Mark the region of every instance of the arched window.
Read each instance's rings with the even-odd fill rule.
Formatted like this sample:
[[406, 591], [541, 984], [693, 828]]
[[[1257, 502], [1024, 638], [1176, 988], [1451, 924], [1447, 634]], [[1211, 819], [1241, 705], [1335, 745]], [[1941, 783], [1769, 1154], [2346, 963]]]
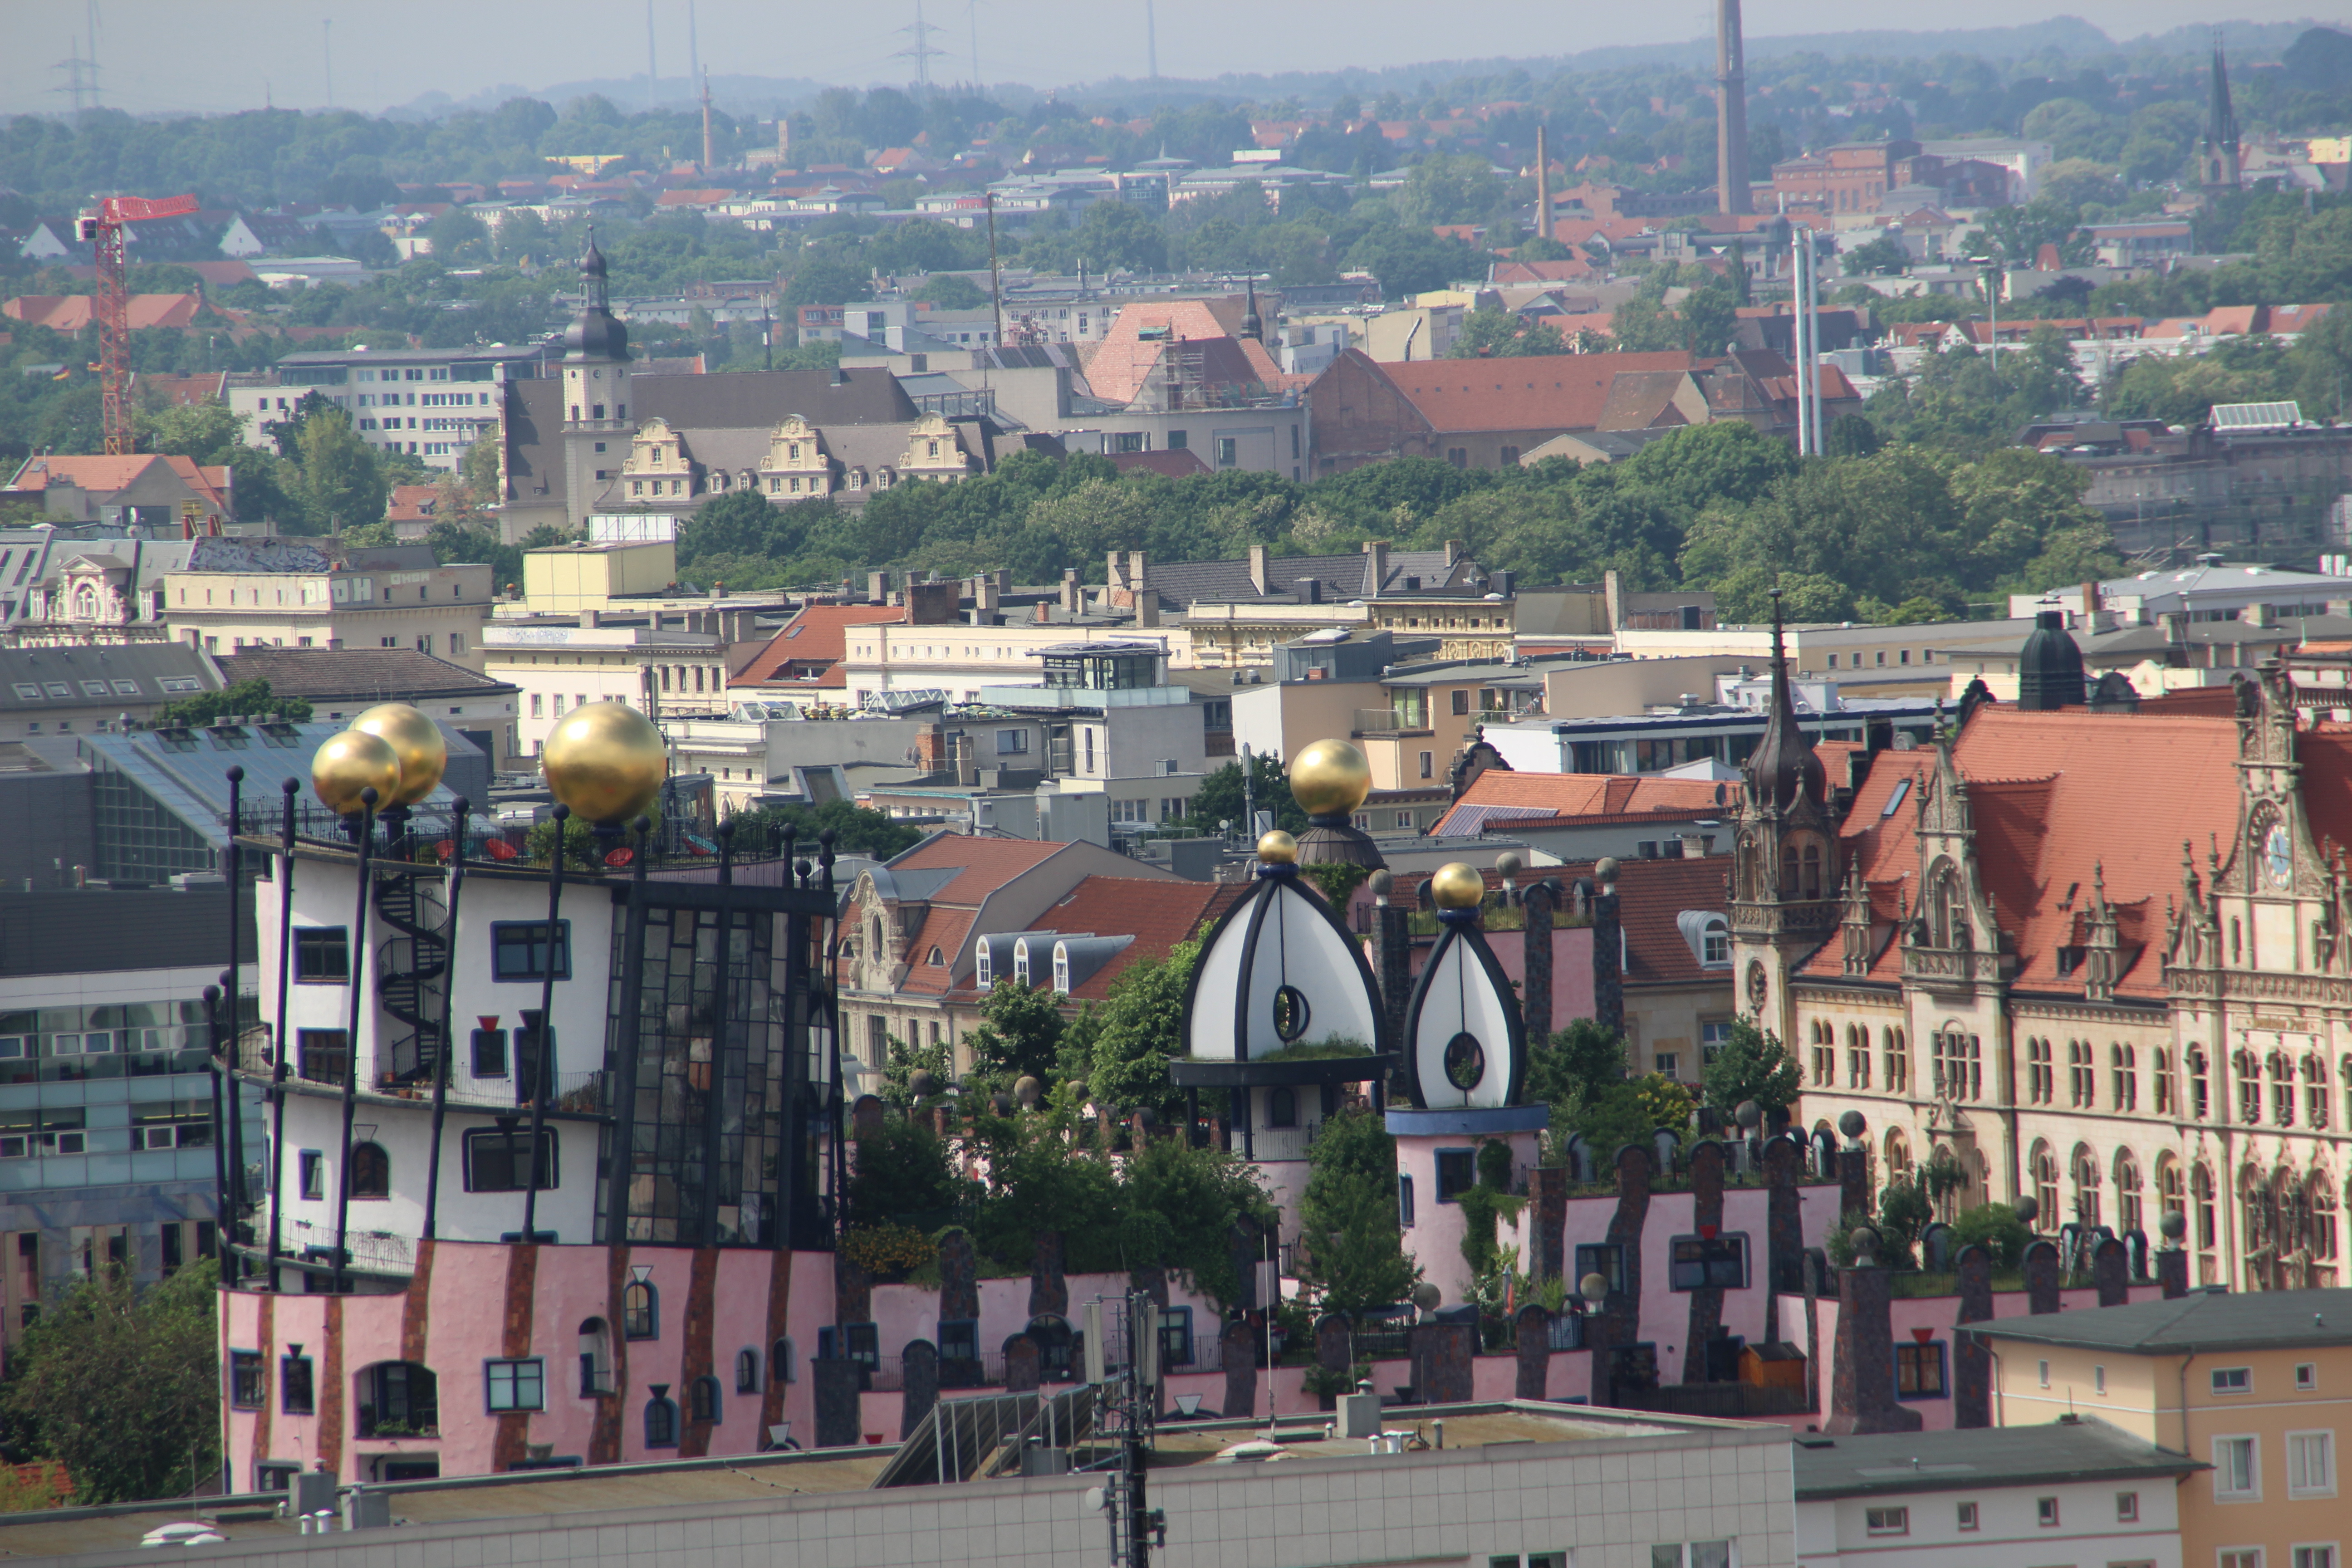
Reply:
[[770, 1374], [772, 1384], [777, 1386], [788, 1385], [796, 1380], [796, 1353], [794, 1342], [789, 1337], [777, 1340], [772, 1349], [770, 1363]]
[[758, 1352], [755, 1349], [746, 1348], [740, 1351], [736, 1359], [736, 1390], [739, 1394], [756, 1394], [761, 1387]]
[[2231, 1064], [2237, 1080], [2240, 1121], [2250, 1125], [2258, 1123], [2262, 1121], [2260, 1065], [2252, 1051], [2241, 1048], [2232, 1054]]
[[1965, 889], [1955, 867], [1948, 861], [1941, 862], [1932, 874], [1927, 909], [1930, 946], [1948, 949], [1969, 946], [1969, 919]]
[[2305, 1124], [2314, 1131], [2325, 1131], [2330, 1124], [2330, 1088], [2324, 1064], [2316, 1054], [2306, 1054], [2302, 1059], [2302, 1073], [2305, 1089]]
[[2045, 1037], [2030, 1037], [2027, 1042], [2027, 1100], [2030, 1104], [2050, 1104], [2054, 1099], [2054, 1069], [2052, 1041]]
[[388, 1199], [390, 1195], [391, 1170], [388, 1154], [378, 1143], [363, 1141], [352, 1146], [350, 1195], [353, 1199]]
[[2159, 1156], [2157, 1178], [2158, 1194], [2161, 1211], [2167, 1214], [2187, 1214], [2185, 1182], [2181, 1164], [2168, 1152]]
[[2093, 1108], [2095, 1104], [2095, 1066], [2093, 1045], [2087, 1041], [2070, 1040], [2067, 1047], [2070, 1068], [2070, 1105], [2075, 1108]]
[[1795, 899], [1799, 884], [1799, 858], [1796, 847], [1791, 844], [1783, 847], [1780, 858], [1780, 896], [1784, 899]]
[[592, 1317], [582, 1323], [578, 1331], [578, 1350], [580, 1372], [580, 1394], [584, 1397], [608, 1394], [613, 1391], [610, 1334], [607, 1323], [600, 1317]]
[[1024, 987], [1032, 986], [1031, 952], [1027, 940], [1024, 938], [1016, 941], [1014, 944], [1014, 967], [1013, 975], [1017, 984]]
[[2099, 1163], [2088, 1145], [2078, 1145], [2074, 1152], [2073, 1163], [2076, 1189], [2074, 1214], [2078, 1222], [2084, 1226], [2095, 1226], [2101, 1224], [2101, 1174]]
[[628, 1340], [651, 1340], [658, 1337], [658, 1293], [649, 1280], [638, 1279], [625, 1287], [622, 1295], [623, 1324], [624, 1337]]
[[2151, 1079], [2154, 1100], [2153, 1109], [2158, 1116], [2171, 1116], [2177, 1114], [2177, 1099], [2173, 1076], [2172, 1052], [2160, 1047], [2153, 1052]]
[[2053, 1152], [2037, 1140], [2031, 1159], [2037, 1209], [2034, 1224], [2036, 1229], [2045, 1232], [2054, 1231], [2057, 1224], [2059, 1188], [2058, 1164]]
[[1818, 900], [1823, 896], [1823, 863], [1822, 849], [1819, 841], [1809, 837], [1801, 846], [1801, 898], [1808, 900]]
[[2116, 1194], [2116, 1227], [2119, 1235], [2143, 1230], [2141, 1173], [2135, 1159], [2128, 1151], [2117, 1151], [2114, 1172]]
[[2293, 1068], [2284, 1051], [2274, 1051], [2269, 1054], [2266, 1064], [2270, 1082], [2271, 1120], [2279, 1126], [2293, 1126], [2295, 1121], [2295, 1100]]
[[646, 1447], [650, 1448], [677, 1447], [679, 1427], [677, 1405], [667, 1397], [668, 1384], [650, 1384], [650, 1397], [645, 1408], [644, 1417]]
[[1882, 1042], [1885, 1057], [1885, 1087], [1890, 1094], [1908, 1094], [1909, 1065], [1906, 1033], [1904, 1029], [1889, 1027], [1882, 1030]]
[[2335, 1264], [2338, 1256], [2338, 1196], [2333, 1177], [2325, 1170], [2315, 1170], [2309, 1178], [2306, 1190], [2308, 1219], [2309, 1252], [2315, 1265], [2327, 1265], [2324, 1276], [2315, 1270], [2309, 1283], [2315, 1288], [2331, 1288], [2336, 1284]]
[[1901, 1129], [1890, 1129], [1885, 1136], [1885, 1160], [1890, 1179], [1906, 1178], [1912, 1164], [1906, 1136]]
[[705, 1375], [695, 1379], [689, 1386], [689, 1417], [698, 1423], [719, 1423], [722, 1419], [720, 1385], [715, 1377]]
[[2208, 1061], [2202, 1049], [2191, 1047], [2185, 1058], [2189, 1078], [2189, 1114], [2193, 1120], [2203, 1121], [2209, 1117], [2210, 1102]]

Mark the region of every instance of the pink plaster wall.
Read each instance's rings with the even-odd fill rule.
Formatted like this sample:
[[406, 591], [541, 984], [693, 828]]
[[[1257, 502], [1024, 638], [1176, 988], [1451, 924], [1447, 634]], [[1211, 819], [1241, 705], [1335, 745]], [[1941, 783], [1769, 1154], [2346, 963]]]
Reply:
[[[444, 1242], [436, 1247], [430, 1286], [425, 1363], [437, 1374], [441, 1435], [436, 1438], [354, 1439], [364, 1369], [399, 1357], [404, 1295], [343, 1297], [344, 1440], [338, 1452], [322, 1456], [316, 1449], [318, 1419], [272, 1412], [268, 1452], [255, 1454], [256, 1411], [230, 1411], [228, 1437], [237, 1486], [250, 1486], [259, 1458], [312, 1464], [323, 1458], [346, 1479], [369, 1476], [376, 1454], [408, 1452], [436, 1455], [445, 1476], [489, 1471], [497, 1421], [487, 1410], [482, 1363], [502, 1356], [509, 1248], [500, 1245]], [[588, 1455], [598, 1402], [578, 1393], [579, 1327], [586, 1319], [608, 1315], [606, 1250], [601, 1247], [541, 1247], [533, 1289], [530, 1350], [546, 1362], [546, 1408], [530, 1415], [527, 1442], [551, 1445], [556, 1455]], [[771, 1254], [748, 1249], [721, 1251], [713, 1290], [711, 1368], [720, 1385], [720, 1419], [709, 1441], [712, 1454], [757, 1452], [763, 1439], [761, 1395], [735, 1393], [734, 1358], [742, 1348], [759, 1349], [762, 1381], [772, 1375], [766, 1330]], [[652, 1384], [667, 1384], [672, 1398], [685, 1405], [686, 1312], [693, 1256], [689, 1249], [638, 1247], [630, 1256], [658, 1290], [658, 1335], [626, 1343], [627, 1386], [622, 1400], [622, 1458], [645, 1458], [643, 1411]], [[276, 1359], [289, 1342], [301, 1342], [311, 1358], [324, 1404], [326, 1295], [286, 1295], [276, 1300], [272, 1344], [257, 1344], [261, 1296], [240, 1290], [225, 1296], [224, 1349], [264, 1350], [276, 1400]], [[795, 1254], [787, 1322], [797, 1355], [782, 1411], [803, 1444], [814, 1435], [813, 1393], [805, 1371], [820, 1326], [832, 1319], [831, 1255]]]

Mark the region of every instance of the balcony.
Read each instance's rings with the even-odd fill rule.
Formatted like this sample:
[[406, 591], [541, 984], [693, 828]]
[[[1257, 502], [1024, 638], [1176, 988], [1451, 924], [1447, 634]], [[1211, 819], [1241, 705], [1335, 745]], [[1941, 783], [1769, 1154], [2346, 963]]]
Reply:
[[[380, 1230], [352, 1228], [345, 1236], [346, 1267], [351, 1272], [403, 1278], [415, 1272], [415, 1238]], [[335, 1247], [334, 1226], [290, 1217], [283, 1221], [282, 1244], [289, 1256], [332, 1267]], [[256, 1236], [267, 1236], [267, 1225], [256, 1224]]]

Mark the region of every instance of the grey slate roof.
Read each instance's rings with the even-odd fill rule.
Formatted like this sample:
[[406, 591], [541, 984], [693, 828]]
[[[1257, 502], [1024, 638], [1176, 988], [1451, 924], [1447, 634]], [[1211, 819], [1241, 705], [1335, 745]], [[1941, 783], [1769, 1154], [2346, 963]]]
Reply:
[[1799, 1436], [1793, 1451], [1794, 1493], [1798, 1500], [2107, 1479], [2156, 1479], [2182, 1476], [2210, 1466], [2140, 1440], [2093, 1418], [2033, 1426], [1834, 1437]]
[[1995, 1320], [1969, 1325], [1965, 1331], [2019, 1342], [2146, 1354], [2166, 1354], [2336, 1345], [2352, 1342], [2352, 1288], [2231, 1293], [2210, 1289], [2194, 1291], [2186, 1297], [2054, 1314]]
[[335, 649], [248, 646], [233, 654], [216, 656], [216, 661], [229, 683], [257, 678], [268, 679], [274, 696], [303, 698], [316, 701], [412, 700], [424, 696], [475, 698], [516, 690], [514, 687], [436, 657], [412, 649]]
[[1339, 601], [1403, 592], [1407, 576], [1419, 578], [1421, 592], [1466, 586], [1475, 564], [1468, 556], [1459, 557], [1449, 574], [1444, 551], [1390, 550], [1387, 573], [1377, 584], [1372, 580], [1371, 553], [1270, 558], [1266, 571], [1267, 593], [1260, 594], [1252, 582], [1247, 558], [1191, 563], [1150, 563], [1149, 584], [1158, 591], [1164, 608], [1182, 610], [1193, 603], [1292, 599], [1296, 581], [1310, 576], [1319, 580], [1326, 601]]
[[[186, 642], [148, 642], [81, 647], [38, 646], [0, 648], [0, 712], [36, 714], [50, 710], [66, 712], [97, 707], [111, 711], [126, 704], [154, 704], [219, 689], [219, 681], [200, 651]], [[194, 689], [163, 689], [161, 679], [195, 680]]]

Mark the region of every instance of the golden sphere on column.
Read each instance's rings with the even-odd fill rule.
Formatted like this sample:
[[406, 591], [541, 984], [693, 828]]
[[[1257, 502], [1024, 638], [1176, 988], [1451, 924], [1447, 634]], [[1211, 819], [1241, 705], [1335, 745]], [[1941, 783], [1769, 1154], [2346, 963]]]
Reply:
[[576, 709], [554, 727], [542, 748], [542, 772], [554, 795], [575, 816], [591, 822], [622, 822], [641, 813], [656, 799], [668, 771], [666, 747], [657, 730], [641, 712], [620, 702], [598, 702]]
[[380, 736], [349, 729], [327, 740], [314, 753], [311, 767], [313, 790], [321, 803], [339, 816], [353, 816], [363, 810], [362, 791], [373, 788], [379, 811], [391, 803], [402, 782], [401, 761], [393, 745]]
[[1359, 808], [1370, 791], [1372, 783], [1368, 761], [1361, 751], [1343, 740], [1323, 740], [1303, 748], [1290, 762], [1288, 773], [1292, 793], [1298, 805], [1312, 816], [1347, 816]]
[[414, 805], [430, 795], [442, 780], [447, 763], [446, 739], [431, 719], [411, 704], [394, 702], [378, 705], [361, 713], [350, 723], [349, 730], [376, 735], [390, 744], [400, 761], [401, 778], [394, 796], [383, 805]]
[[1466, 863], [1454, 862], [1441, 867], [1430, 879], [1432, 900], [1441, 909], [1472, 909], [1483, 902], [1486, 890], [1483, 877], [1477, 869]]

